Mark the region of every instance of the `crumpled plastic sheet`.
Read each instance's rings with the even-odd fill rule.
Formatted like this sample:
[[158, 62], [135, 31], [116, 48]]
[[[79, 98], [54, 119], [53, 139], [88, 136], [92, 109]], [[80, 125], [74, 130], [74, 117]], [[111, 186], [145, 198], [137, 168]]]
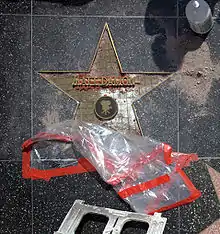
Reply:
[[[52, 168], [62, 168], [62, 174], [70, 174], [75, 172], [66, 170], [66, 168], [76, 166], [79, 173], [79, 162], [86, 158], [91, 165], [93, 169], [97, 171], [106, 183], [111, 184], [120, 197], [130, 204], [130, 205], [136, 212], [150, 214], [156, 212], [160, 212], [184, 204], [191, 202], [200, 197], [201, 193], [194, 186], [182, 169], [184, 166], [190, 166], [190, 161], [194, 161], [198, 160], [198, 156], [194, 154], [185, 154], [173, 152], [171, 146], [146, 137], [134, 135], [132, 136], [126, 136], [116, 131], [95, 124], [69, 120], [62, 123], [56, 124], [51, 126], [27, 141], [23, 145], [23, 158], [26, 162], [22, 165], [26, 167], [28, 162], [27, 158], [30, 152], [30, 168], [25, 168], [24, 177], [28, 178], [28, 171], [35, 167], [36, 175], [39, 171], [45, 175], [50, 167], [46, 166], [52, 162]], [[53, 176], [56, 176], [56, 170], [53, 170]], [[33, 179], [38, 176], [29, 176]]]

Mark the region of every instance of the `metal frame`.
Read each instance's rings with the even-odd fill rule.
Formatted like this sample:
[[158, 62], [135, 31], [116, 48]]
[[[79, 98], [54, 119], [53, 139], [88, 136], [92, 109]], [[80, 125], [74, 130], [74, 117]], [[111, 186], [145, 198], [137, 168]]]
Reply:
[[58, 231], [53, 234], [75, 234], [76, 231], [84, 215], [91, 213], [97, 214], [105, 216], [109, 219], [107, 224], [102, 234], [120, 234], [125, 224], [130, 221], [146, 222], [149, 226], [148, 230], [146, 234], [162, 234], [164, 230], [167, 220], [167, 218], [161, 217], [161, 213], [155, 213], [154, 215], [150, 215], [142, 214], [111, 209], [110, 208], [98, 207], [84, 204], [84, 201], [80, 200], [76, 200], [66, 216], [60, 227]]

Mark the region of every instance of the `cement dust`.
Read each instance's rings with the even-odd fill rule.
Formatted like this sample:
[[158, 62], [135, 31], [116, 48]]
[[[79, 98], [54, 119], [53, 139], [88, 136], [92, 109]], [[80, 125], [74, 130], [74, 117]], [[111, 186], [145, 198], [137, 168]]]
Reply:
[[186, 96], [188, 100], [197, 104], [198, 105], [203, 105], [206, 103], [212, 84], [214, 80], [219, 80], [220, 72], [220, 63], [214, 65], [211, 60], [210, 51], [207, 43], [205, 41], [198, 50], [190, 51], [185, 55], [182, 67], [179, 72], [173, 74], [175, 80], [176, 75], [176, 81], [179, 87], [181, 93], [182, 93]]
[[52, 111], [50, 110], [48, 111], [47, 111], [45, 115], [42, 119], [42, 121], [41, 121], [44, 126], [46, 127], [50, 127], [52, 124], [59, 123], [60, 121], [59, 113], [57, 111], [53, 110]]

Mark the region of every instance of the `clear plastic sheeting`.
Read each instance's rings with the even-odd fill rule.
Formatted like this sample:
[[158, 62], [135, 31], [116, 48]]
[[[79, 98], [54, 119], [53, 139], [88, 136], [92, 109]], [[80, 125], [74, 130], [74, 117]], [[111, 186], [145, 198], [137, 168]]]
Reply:
[[[88, 171], [96, 170], [105, 182], [111, 184], [121, 198], [128, 202], [135, 211], [148, 214], [165, 210], [184, 204], [191, 202], [200, 196], [200, 192], [196, 189], [188, 177], [183, 171], [182, 168], [189, 165], [192, 160], [196, 160], [199, 158], [194, 154], [184, 154], [172, 152], [172, 148], [166, 144], [158, 142], [146, 137], [136, 136], [126, 136], [116, 131], [95, 124], [73, 121], [67, 121], [62, 123], [54, 125], [48, 128], [23, 144], [23, 175], [25, 178], [40, 179], [49, 179], [54, 176], [60, 176], [66, 174], [82, 173]], [[46, 165], [49, 161], [52, 167]]]
[[[40, 141], [35, 144], [32, 149], [31, 154], [31, 163], [32, 167], [36, 167], [40, 169], [47, 169], [51, 168], [64, 167], [73, 165], [77, 165], [78, 161], [77, 159], [80, 155], [79, 153], [75, 152], [74, 151], [73, 144], [70, 142], [59, 142], [59, 144], [55, 141]], [[75, 155], [74, 157], [72, 156]]]

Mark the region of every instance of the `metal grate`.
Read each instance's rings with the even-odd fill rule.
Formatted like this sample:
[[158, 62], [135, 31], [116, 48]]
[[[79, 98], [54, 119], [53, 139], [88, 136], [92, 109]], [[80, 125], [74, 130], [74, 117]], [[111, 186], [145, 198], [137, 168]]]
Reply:
[[150, 225], [146, 234], [162, 234], [164, 230], [166, 223], [167, 219], [163, 217], [162, 218], [160, 213], [156, 213], [153, 215], [148, 215], [118, 210], [111, 209], [102, 207], [98, 207], [84, 204], [84, 201], [80, 200], [76, 200], [66, 216], [58, 231], [53, 234], [75, 234], [76, 231], [83, 217], [87, 214], [92, 213], [101, 215], [105, 216], [109, 219], [107, 224], [102, 234], [120, 234], [122, 230], [124, 225], [128, 222], [133, 221], [141, 222], [145, 222], [147, 226]]

